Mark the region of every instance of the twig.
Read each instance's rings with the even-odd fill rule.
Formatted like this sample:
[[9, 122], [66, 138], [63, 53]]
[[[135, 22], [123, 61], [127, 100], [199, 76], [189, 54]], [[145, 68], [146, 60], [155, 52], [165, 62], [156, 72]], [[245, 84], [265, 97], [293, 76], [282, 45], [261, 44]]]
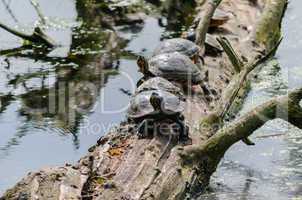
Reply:
[[223, 37], [218, 37], [217, 40], [224, 50], [232, 64], [235, 70], [235, 72], [240, 73], [240, 72], [243, 67], [243, 62], [239, 57], [237, 53], [235, 51], [227, 38]]
[[34, 0], [30, 0], [31, 5], [34, 7], [40, 19], [42, 24], [45, 25], [46, 25], [46, 21], [44, 15], [43, 15], [38, 1]]
[[267, 135], [257, 136], [254, 138], [263, 138], [276, 137], [287, 135], [283, 133], [281, 134], [275, 134]]
[[48, 47], [52, 47], [56, 46], [55, 42], [42, 31], [41, 28], [37, 27], [35, 28], [33, 33], [32, 35], [26, 34], [15, 29], [11, 28], [4, 24], [0, 22], [0, 27], [7, 31], [16, 36], [34, 43], [46, 45]]
[[7, 11], [12, 18], [17, 24], [18, 22], [18, 21], [14, 14], [13, 13], [13, 12], [10, 7], [9, 4], [10, 3], [8, 3], [4, 0], [2, 0], [2, 2], [4, 5]]
[[223, 105], [221, 110], [219, 111], [218, 115], [222, 120], [228, 112], [232, 104], [238, 95], [239, 92], [242, 87], [246, 81], [247, 77], [251, 71], [252, 71], [258, 66], [262, 63], [266, 62], [270, 57], [274, 55], [282, 40], [282, 38], [280, 38], [276, 45], [264, 56], [259, 55], [250, 62], [247, 65], [239, 74], [238, 78], [233, 80], [234, 81], [236, 82], [234, 89], [232, 86], [230, 93], [227, 89], [228, 94], [229, 92], [230, 94], [229, 97], [220, 105]]

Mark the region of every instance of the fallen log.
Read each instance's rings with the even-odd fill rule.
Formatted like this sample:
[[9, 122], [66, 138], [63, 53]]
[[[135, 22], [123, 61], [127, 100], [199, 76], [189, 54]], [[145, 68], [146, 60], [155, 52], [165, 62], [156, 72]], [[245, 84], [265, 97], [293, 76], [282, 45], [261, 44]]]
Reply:
[[[174, 141], [168, 147], [168, 151], [162, 156], [168, 141], [167, 137], [158, 135], [151, 139], [138, 139], [135, 133], [133, 124], [123, 123], [98, 141], [96, 145], [89, 149], [89, 153], [76, 164], [62, 167], [43, 169], [36, 173], [31, 173], [14, 187], [5, 193], [3, 199], [16, 199], [20, 198], [35, 199], [138, 199], [180, 199], [192, 199], [194, 195], [207, 187], [210, 177], [215, 170], [221, 158], [230, 146], [236, 142], [248, 136], [265, 122], [260, 120], [252, 111], [229, 126], [224, 126], [222, 116], [229, 110], [229, 106], [237, 96], [238, 84], [242, 90], [241, 84], [236, 81], [242, 80], [241, 76], [247, 79], [250, 71], [263, 61], [254, 55], [263, 54], [270, 55], [270, 46], [274, 47], [278, 45], [279, 38], [269, 45], [265, 45], [266, 39], [259, 43], [255, 35], [243, 46], [241, 35], [247, 34], [245, 29], [237, 29], [238, 24], [249, 25], [239, 13], [242, 8], [252, 14], [261, 12], [261, 8], [252, 7], [244, 1], [236, 0], [229, 1], [224, 0], [228, 3], [221, 2], [222, 9], [229, 9], [238, 14], [226, 24], [225, 28], [229, 28], [233, 31], [238, 31], [239, 38], [231, 41], [242, 53], [244, 48], [250, 52], [249, 63], [245, 64], [240, 73], [234, 76], [228, 89], [222, 95], [224, 99], [216, 102], [216, 110], [209, 115], [210, 108], [201, 98], [188, 96], [186, 118], [191, 127], [190, 136], [192, 140], [192, 145], [181, 145]], [[286, 113], [286, 100], [294, 100], [289, 105], [290, 113], [289, 121], [295, 124], [301, 119], [301, 110], [296, 103], [301, 96], [301, 91], [296, 91], [287, 96], [272, 100], [270, 105], [263, 106], [257, 111], [270, 119], [280, 115], [273, 114], [278, 106], [284, 108], [282, 113]], [[223, 68], [219, 68], [219, 75], [224, 75], [230, 78], [229, 71], [234, 69], [229, 60], [224, 60], [224, 56], [213, 59], [207, 56], [205, 62], [211, 66], [220, 67], [222, 62], [228, 63]], [[271, 21], [279, 25], [283, 10], [269, 4], [276, 4], [276, 1], [265, 1], [266, 12], [277, 13]], [[263, 12], [263, 16], [259, 22], [249, 21], [255, 29], [266, 25], [260, 21], [266, 19], [267, 14]], [[223, 88], [227, 85], [215, 80], [212, 85], [216, 84], [216, 88]], [[200, 129], [193, 126], [203, 116], [201, 126], [205, 129]], [[274, 31], [280, 32], [280, 26], [274, 26]], [[277, 4], [283, 5], [284, 0], [279, 0]], [[257, 119], [256, 124], [250, 123]], [[240, 9], [234, 5], [241, 6]], [[244, 124], [248, 126], [244, 129]]]

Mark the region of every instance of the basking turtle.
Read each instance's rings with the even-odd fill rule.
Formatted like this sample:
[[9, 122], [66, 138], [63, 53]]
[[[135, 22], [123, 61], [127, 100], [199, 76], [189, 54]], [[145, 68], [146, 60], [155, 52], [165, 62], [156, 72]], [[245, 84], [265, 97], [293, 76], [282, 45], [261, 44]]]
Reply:
[[138, 87], [145, 81], [153, 77], [157, 76], [165, 78], [168, 80], [177, 82], [185, 86], [189, 84], [197, 85], [201, 83], [203, 78], [201, 72], [195, 64], [186, 56], [177, 52], [173, 52], [175, 53], [171, 53], [161, 54], [153, 57], [148, 61], [144, 57], [140, 56], [137, 61], [138, 67], [139, 67], [139, 71], [143, 73], [144, 77], [139, 80], [137, 84]]
[[155, 56], [161, 54], [169, 53], [178, 52], [189, 57], [195, 64], [199, 62], [200, 60], [200, 58], [201, 48], [197, 45], [191, 41], [186, 39], [180, 38], [176, 38], [172, 39], [168, 39], [160, 43], [155, 50], [154, 49], [153, 56]]
[[164, 91], [169, 92], [181, 98], [182, 99], [184, 98], [180, 88], [176, 86], [166, 79], [159, 77], [153, 77], [155, 78], [151, 78], [143, 83], [136, 89], [136, 93], [139, 93], [144, 91], [155, 90], [160, 90]]
[[138, 124], [138, 135], [141, 137], [146, 137], [155, 131], [158, 133], [165, 134], [162, 130], [162, 125], [176, 125], [174, 130], [176, 131], [178, 135], [180, 140], [187, 138], [188, 134], [188, 129], [184, 123], [184, 116], [181, 114], [184, 110], [184, 102], [180, 100], [177, 96], [165, 91], [151, 91], [144, 91], [135, 95], [131, 101], [127, 116], [129, 120], [131, 120]]
[[211, 20], [210, 27], [217, 27], [222, 25], [228, 21], [229, 20], [229, 16], [228, 13], [220, 9], [216, 9], [213, 16]]
[[[215, 36], [212, 35], [208, 33], [206, 34], [205, 45], [205, 52], [211, 54], [215, 54], [220, 53], [224, 50], [222, 48], [217, 41]], [[196, 34], [195, 29], [191, 28], [190, 29], [182, 34], [182, 37], [186, 39], [191, 41], [195, 41], [196, 39]], [[199, 55], [199, 56], [203, 56], [204, 52], [203, 48], [200, 49], [202, 49]]]

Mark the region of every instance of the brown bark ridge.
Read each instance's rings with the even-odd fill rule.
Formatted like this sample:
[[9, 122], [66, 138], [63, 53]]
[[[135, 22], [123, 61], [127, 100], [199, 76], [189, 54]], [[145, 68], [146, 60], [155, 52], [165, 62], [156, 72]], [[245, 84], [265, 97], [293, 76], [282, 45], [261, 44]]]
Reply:
[[[191, 199], [193, 194], [198, 192], [207, 187], [210, 177], [215, 170], [221, 158], [230, 146], [236, 142], [248, 136], [269, 119], [286, 115], [288, 110], [289, 115], [286, 119], [294, 124], [298, 124], [301, 119], [301, 108], [296, 104], [301, 98], [301, 90], [294, 91], [285, 97], [274, 99], [229, 125], [223, 127], [222, 113], [228, 112], [230, 103], [238, 96], [238, 81], [243, 79], [243, 84], [248, 78], [249, 66], [257, 66], [261, 60], [269, 53], [272, 46], [278, 45], [279, 38], [271, 40], [265, 29], [269, 28], [275, 33], [280, 31], [280, 23], [287, 0], [273, 0], [259, 1], [257, 6], [246, 1], [238, 0], [223, 0], [219, 7], [230, 14], [229, 21], [214, 31], [213, 35], [227, 37], [238, 54], [247, 58], [240, 73], [233, 76], [234, 68], [226, 55], [205, 56], [206, 70], [210, 71], [208, 85], [218, 94], [209, 102], [200, 91], [191, 96], [187, 96], [185, 116], [187, 123], [190, 127], [190, 136], [192, 144], [182, 145], [173, 140], [167, 149], [167, 153], [163, 154], [169, 138], [158, 135], [148, 139], [138, 139], [133, 128], [133, 124], [122, 123], [117, 129], [112, 131], [98, 141], [96, 145], [89, 149], [89, 153], [76, 164], [62, 167], [43, 169], [36, 173], [31, 173], [4, 194], [3, 199], [78, 199], [122, 199], [126, 200], [147, 199], [166, 200], [173, 199]], [[269, 19], [271, 24], [263, 23]], [[205, 25], [205, 30], [209, 29]], [[221, 90], [228, 86], [226, 90]], [[263, 120], [260, 116], [265, 116]]]

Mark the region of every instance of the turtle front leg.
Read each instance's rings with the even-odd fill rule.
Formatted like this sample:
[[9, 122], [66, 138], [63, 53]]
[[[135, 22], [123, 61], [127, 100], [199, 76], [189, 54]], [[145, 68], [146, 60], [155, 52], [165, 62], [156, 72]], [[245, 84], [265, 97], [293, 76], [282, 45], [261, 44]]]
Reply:
[[189, 135], [189, 129], [185, 124], [183, 120], [180, 119], [182, 118], [177, 118], [175, 121], [178, 126], [179, 134], [179, 141], [185, 141], [189, 138], [188, 133]]
[[142, 138], [146, 138], [150, 136], [150, 132], [153, 131], [154, 121], [150, 119], [145, 119], [138, 125], [137, 132], [138, 137], [142, 139]]
[[138, 87], [144, 83], [147, 79], [146, 76], [144, 76], [138, 80], [136, 84], [137, 88]]

